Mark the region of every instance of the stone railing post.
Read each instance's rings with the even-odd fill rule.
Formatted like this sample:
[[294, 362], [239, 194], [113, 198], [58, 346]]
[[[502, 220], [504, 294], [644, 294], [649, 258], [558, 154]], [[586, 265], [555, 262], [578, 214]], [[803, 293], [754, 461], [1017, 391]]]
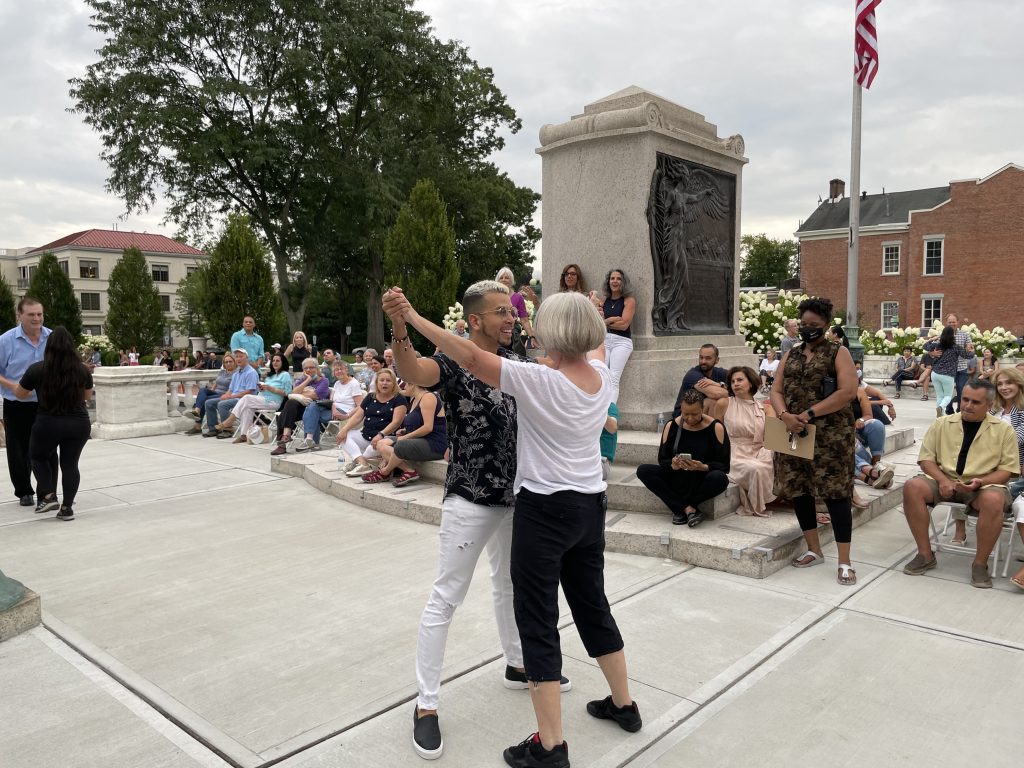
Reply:
[[6, 576], [0, 570], [0, 642], [10, 638], [39, 624], [41, 616], [40, 599], [38, 595], [26, 588], [19, 582]]
[[170, 372], [168, 376], [166, 394], [167, 416], [174, 422], [175, 430], [186, 429], [194, 423], [190, 419], [184, 418], [194, 407], [198, 389], [215, 380], [219, 371], [213, 370], [200, 370], [188, 369], [186, 370]]
[[172, 433], [176, 431], [175, 421], [168, 416], [167, 389], [171, 374], [162, 366], [105, 366], [96, 369], [93, 373], [96, 404], [96, 420], [92, 429], [92, 437], [100, 439], [119, 439]]

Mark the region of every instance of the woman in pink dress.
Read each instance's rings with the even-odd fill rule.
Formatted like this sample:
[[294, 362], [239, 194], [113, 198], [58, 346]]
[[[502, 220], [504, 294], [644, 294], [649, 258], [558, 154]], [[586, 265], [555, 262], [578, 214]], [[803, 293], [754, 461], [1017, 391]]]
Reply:
[[760, 380], [755, 370], [745, 367], [734, 367], [728, 371], [726, 384], [729, 397], [717, 400], [715, 408], [715, 417], [724, 423], [731, 442], [731, 456], [729, 480], [737, 485], [740, 491], [740, 507], [736, 510], [739, 515], [771, 516], [765, 506], [776, 498], [773, 492], [774, 473], [772, 452], [764, 447], [765, 421], [771, 406], [757, 402], [754, 397], [760, 386]]

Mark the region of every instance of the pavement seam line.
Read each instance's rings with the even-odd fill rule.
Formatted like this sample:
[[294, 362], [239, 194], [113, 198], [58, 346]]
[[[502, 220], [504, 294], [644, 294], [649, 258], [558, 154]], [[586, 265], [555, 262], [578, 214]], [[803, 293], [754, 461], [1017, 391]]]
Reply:
[[112, 679], [129, 690], [185, 732], [236, 768], [258, 768], [264, 763], [259, 755], [233, 739], [221, 730], [153, 683], [93, 643], [78, 632], [48, 612], [43, 610], [42, 617], [44, 626], [71, 649]]
[[50, 649], [101, 690], [127, 709], [145, 724], [205, 768], [222, 768], [229, 765], [190, 734], [179, 727], [129, 687], [112, 677], [59, 636], [49, 627], [45, 625], [34, 630], [38, 639]]

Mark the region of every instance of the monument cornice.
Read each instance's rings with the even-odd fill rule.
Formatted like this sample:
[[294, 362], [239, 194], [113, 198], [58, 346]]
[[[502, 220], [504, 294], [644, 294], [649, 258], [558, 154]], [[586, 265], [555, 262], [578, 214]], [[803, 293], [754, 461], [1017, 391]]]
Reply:
[[[743, 156], [745, 145], [743, 137], [738, 133], [724, 139], [717, 138], [714, 126], [703, 121], [699, 114], [687, 113], [700, 121], [701, 133], [686, 129], [672, 119], [673, 115], [652, 98], [635, 106], [584, 113], [560, 124], [547, 124], [541, 127], [539, 136], [541, 147], [535, 151], [540, 154], [581, 141], [646, 132], [657, 133], [673, 139], [682, 139], [702, 148], [743, 164], [749, 161]], [[687, 123], [695, 122], [691, 118]]]

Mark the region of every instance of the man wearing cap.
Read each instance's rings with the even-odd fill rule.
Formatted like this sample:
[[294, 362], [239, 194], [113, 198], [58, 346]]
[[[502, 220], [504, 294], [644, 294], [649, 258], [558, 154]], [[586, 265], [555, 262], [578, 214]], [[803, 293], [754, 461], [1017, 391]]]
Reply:
[[251, 361], [253, 365], [258, 365], [264, 357], [265, 351], [263, 338], [255, 332], [255, 321], [253, 317], [248, 315], [243, 318], [242, 329], [233, 334], [230, 341], [230, 349], [235, 350], [241, 349], [246, 352], [248, 361]]
[[240, 398], [248, 394], [256, 394], [259, 389], [259, 376], [255, 368], [249, 364], [248, 352], [242, 346], [233, 350], [237, 365], [236, 370], [232, 376], [227, 390], [218, 400], [215, 407], [206, 407], [206, 413], [208, 432], [204, 433], [204, 437], [215, 437], [217, 433], [216, 425], [226, 420], [232, 409]]

